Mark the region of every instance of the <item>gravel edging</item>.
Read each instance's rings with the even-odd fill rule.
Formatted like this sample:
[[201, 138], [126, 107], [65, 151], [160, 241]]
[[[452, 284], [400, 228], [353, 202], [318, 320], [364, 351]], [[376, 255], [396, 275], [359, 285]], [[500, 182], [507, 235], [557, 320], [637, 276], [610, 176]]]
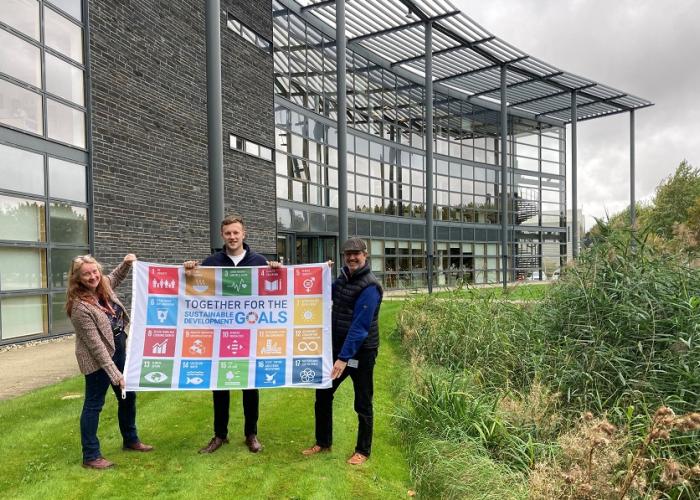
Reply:
[[0, 353], [11, 351], [18, 350], [38, 345], [51, 343], [64, 342], [72, 338], [76, 335], [72, 333], [59, 336], [48, 338], [37, 339], [29, 341], [13, 344], [0, 345]]

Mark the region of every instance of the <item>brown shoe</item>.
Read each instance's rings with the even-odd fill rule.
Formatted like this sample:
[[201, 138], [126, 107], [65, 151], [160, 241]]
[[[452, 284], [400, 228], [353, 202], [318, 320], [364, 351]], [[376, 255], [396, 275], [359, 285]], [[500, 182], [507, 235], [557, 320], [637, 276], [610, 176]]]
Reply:
[[247, 436], [245, 442], [250, 452], [255, 453], [256, 453], [262, 450], [262, 446], [260, 442], [258, 440], [256, 435], [254, 434], [250, 434], [252, 435]]
[[200, 454], [208, 453], [212, 453], [219, 449], [223, 444], [229, 443], [229, 440], [226, 438], [223, 439], [216, 436], [214, 436], [210, 441], [207, 446], [204, 447], [199, 450]]
[[353, 465], [361, 465], [365, 463], [368, 459], [369, 457], [357, 452], [355, 452], [347, 461], [348, 464]]
[[127, 451], [150, 452], [155, 448], [153, 446], [145, 444], [139, 441], [123, 446], [123, 450]]
[[311, 447], [303, 450], [302, 449], [302, 454], [306, 456], [309, 456], [324, 452], [329, 452], [331, 451], [331, 447], [323, 447], [317, 444], [316, 444]]
[[92, 460], [82, 462], [82, 467], [92, 469], [98, 469], [98, 470], [110, 468], [114, 466], [115, 464], [109, 461], [102, 457], [97, 458]]

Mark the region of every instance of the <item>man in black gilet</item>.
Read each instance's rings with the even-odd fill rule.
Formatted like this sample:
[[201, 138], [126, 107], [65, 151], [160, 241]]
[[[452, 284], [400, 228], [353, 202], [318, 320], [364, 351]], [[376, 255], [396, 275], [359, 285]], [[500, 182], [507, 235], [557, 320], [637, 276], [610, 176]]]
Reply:
[[333, 284], [332, 334], [334, 363], [331, 375], [333, 383], [331, 388], [316, 390], [315, 415], [315, 428], [316, 444], [301, 453], [307, 456], [330, 450], [332, 442], [332, 405], [335, 391], [348, 376], [352, 379], [354, 388], [354, 408], [358, 415], [358, 436], [354, 454], [346, 461], [352, 465], [360, 465], [370, 457], [373, 425], [373, 371], [379, 347], [378, 315], [383, 293], [382, 286], [372, 272], [367, 261], [367, 247], [365, 242], [358, 238], [350, 238], [342, 246], [345, 264], [340, 275]]

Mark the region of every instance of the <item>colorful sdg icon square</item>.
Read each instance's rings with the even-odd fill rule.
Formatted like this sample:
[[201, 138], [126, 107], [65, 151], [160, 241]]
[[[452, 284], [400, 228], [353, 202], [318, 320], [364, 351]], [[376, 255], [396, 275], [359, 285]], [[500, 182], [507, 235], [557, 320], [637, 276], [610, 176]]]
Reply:
[[220, 334], [219, 351], [219, 357], [223, 358], [240, 357], [248, 357], [250, 350], [250, 330], [246, 329], [222, 329]]
[[321, 355], [323, 346], [322, 335], [322, 329], [318, 328], [295, 328], [293, 336], [293, 354], [296, 356], [302, 356]]
[[144, 339], [143, 357], [174, 357], [177, 331], [175, 328], [146, 328]]
[[287, 295], [287, 269], [283, 268], [277, 269], [263, 268], [258, 270], [258, 295], [264, 296], [273, 295]]
[[319, 266], [320, 267], [304, 267], [294, 268], [294, 295], [320, 295], [323, 290], [323, 268]]
[[287, 330], [283, 328], [281, 329], [257, 329], [257, 357], [271, 357], [286, 356]]
[[179, 269], [175, 267], [167, 267], [149, 266], [148, 271], [148, 294], [169, 295], [178, 295], [179, 291]]
[[178, 388], [197, 388], [201, 389], [210, 387], [211, 368], [212, 363], [211, 360], [181, 360], [180, 364], [179, 379]]
[[149, 296], [147, 304], [147, 324], [154, 326], [176, 326], [178, 317], [178, 301], [177, 297]]
[[185, 329], [184, 332], [182, 346], [182, 356], [189, 358], [212, 358], [213, 344], [214, 329]]
[[323, 324], [323, 303], [321, 298], [294, 298], [294, 325], [319, 325]]
[[286, 367], [286, 359], [256, 359], [255, 380], [255, 387], [275, 387], [285, 385]]
[[222, 389], [233, 389], [248, 388], [248, 375], [250, 362], [247, 360], [221, 360], [218, 362], [217, 379], [217, 388]]
[[186, 286], [185, 289], [187, 295], [197, 296], [206, 295], [215, 295], [216, 291], [215, 282], [216, 272], [215, 268], [199, 267], [185, 275]]
[[227, 296], [248, 296], [252, 295], [252, 270], [250, 269], [224, 268], [226, 269], [222, 269], [222, 295]]
[[142, 361], [139, 385], [142, 387], [149, 387], [170, 388], [172, 384], [173, 364], [173, 360], [159, 359], [143, 359]]
[[321, 384], [323, 377], [323, 372], [322, 357], [315, 357], [311, 358], [293, 358], [292, 379], [292, 384]]

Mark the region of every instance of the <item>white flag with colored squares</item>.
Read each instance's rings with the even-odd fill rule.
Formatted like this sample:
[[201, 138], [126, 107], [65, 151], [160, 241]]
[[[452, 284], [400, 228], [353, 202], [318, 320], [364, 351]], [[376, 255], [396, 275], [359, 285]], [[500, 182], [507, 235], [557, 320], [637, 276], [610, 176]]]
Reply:
[[200, 267], [186, 275], [183, 267], [136, 261], [133, 269], [132, 312], [125, 373], [127, 391], [175, 390], [219, 390], [286, 387], [326, 388], [331, 386], [332, 353], [331, 332], [331, 269], [325, 264], [287, 266], [277, 269], [266, 267]]

